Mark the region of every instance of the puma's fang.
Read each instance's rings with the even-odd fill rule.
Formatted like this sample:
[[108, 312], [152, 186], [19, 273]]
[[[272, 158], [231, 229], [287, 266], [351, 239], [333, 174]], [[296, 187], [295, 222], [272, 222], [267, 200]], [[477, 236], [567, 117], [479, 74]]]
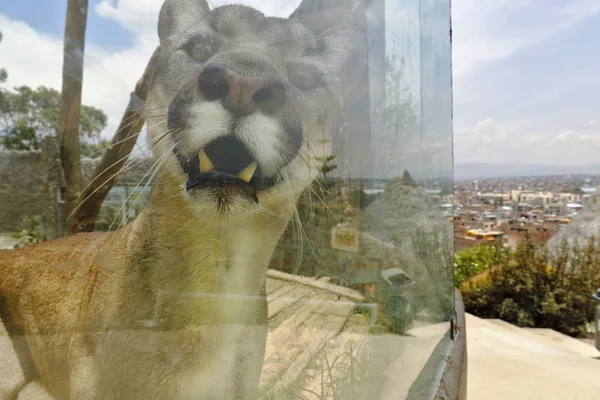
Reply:
[[257, 168], [257, 162], [253, 162], [244, 169], [238, 173], [237, 177], [243, 181], [247, 183], [249, 183], [253, 176]]
[[200, 168], [200, 172], [203, 173], [208, 173], [212, 172], [215, 168], [212, 162], [208, 156], [205, 152], [203, 148], [199, 153]]

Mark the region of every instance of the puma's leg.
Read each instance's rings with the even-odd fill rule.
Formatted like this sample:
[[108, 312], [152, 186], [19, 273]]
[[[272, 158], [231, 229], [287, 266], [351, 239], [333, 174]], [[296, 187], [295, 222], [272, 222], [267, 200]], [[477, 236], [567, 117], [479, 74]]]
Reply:
[[15, 399], [20, 390], [24, 387], [28, 379], [26, 372], [21, 365], [21, 361], [16, 349], [22, 345], [25, 345], [25, 340], [22, 336], [18, 337], [10, 337], [4, 322], [0, 321], [0, 400], [10, 400]]
[[17, 400], [54, 400], [54, 398], [47, 392], [45, 388], [38, 380], [35, 380], [30, 382], [20, 391], [18, 395]]

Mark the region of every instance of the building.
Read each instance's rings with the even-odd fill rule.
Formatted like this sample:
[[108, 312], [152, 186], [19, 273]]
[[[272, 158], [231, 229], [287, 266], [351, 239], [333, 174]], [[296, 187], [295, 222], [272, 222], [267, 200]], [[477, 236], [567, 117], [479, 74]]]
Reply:
[[559, 203], [554, 203], [546, 205], [544, 208], [545, 214], [553, 216], [557, 216], [566, 215], [567, 211], [566, 205], [561, 202], [557, 202]]
[[503, 245], [506, 243], [505, 232], [498, 230], [488, 230], [479, 228], [477, 229], [466, 229], [464, 234], [455, 233], [455, 249], [460, 250], [486, 243], [497, 243]]
[[577, 202], [581, 202], [583, 196], [582, 194], [574, 193], [559, 193], [557, 196], [559, 201], [564, 202], [570, 202], [572, 203]]

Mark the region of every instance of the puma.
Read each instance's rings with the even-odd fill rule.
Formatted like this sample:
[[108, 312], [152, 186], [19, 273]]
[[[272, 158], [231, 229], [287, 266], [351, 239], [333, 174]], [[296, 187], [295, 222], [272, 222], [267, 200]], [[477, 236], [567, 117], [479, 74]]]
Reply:
[[[56, 399], [256, 399], [267, 334], [265, 283], [267, 266], [279, 237], [294, 214], [298, 197], [317, 175], [320, 158], [330, 153], [331, 133], [339, 117], [347, 71], [361, 59], [361, 36], [351, 27], [331, 26], [326, 32], [313, 32], [298, 18], [271, 18], [250, 7], [234, 5], [210, 9], [205, 0], [166, 0], [158, 19], [158, 66], [152, 78], [146, 106], [148, 130], [157, 176], [150, 202], [134, 222], [113, 233], [81, 234], [18, 250], [0, 252], [0, 294], [2, 318], [22, 350], [20, 357], [23, 379], [0, 390], [4, 398], [26, 397], [32, 387]], [[6, 373], [2, 366], [9, 354], [0, 354], [0, 373]]]

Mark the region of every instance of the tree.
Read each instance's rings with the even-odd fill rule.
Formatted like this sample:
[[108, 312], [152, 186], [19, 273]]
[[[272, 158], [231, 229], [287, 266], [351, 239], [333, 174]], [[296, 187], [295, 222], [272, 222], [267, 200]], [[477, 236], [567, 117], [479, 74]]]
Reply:
[[401, 184], [412, 188], [418, 188], [418, 185], [414, 180], [408, 171], [408, 170], [405, 169], [401, 178], [400, 181]]
[[587, 334], [594, 317], [595, 305], [591, 297], [600, 283], [600, 242], [593, 237], [585, 243], [569, 243], [564, 239], [552, 255], [542, 244], [534, 242], [530, 237], [526, 237], [507, 260], [461, 283], [459, 287], [463, 297], [466, 311], [483, 318], [499, 318], [522, 327], [550, 328], [572, 336], [581, 336]]
[[[83, 77], [84, 54], [88, 4], [88, 0], [68, 0], [65, 31], [64, 37], [62, 90], [60, 98], [60, 111], [58, 128], [61, 162], [66, 184], [65, 191], [65, 214], [70, 217], [76, 209], [78, 197], [83, 187], [83, 173], [80, 161], [80, 120]], [[68, 217], [66, 223], [68, 233], [76, 233], [76, 220]]]
[[[4, 90], [3, 95], [0, 99], [0, 118], [2, 122], [2, 128], [0, 128], [0, 145], [9, 150], [37, 150], [41, 148], [42, 138], [46, 136], [57, 136], [60, 110], [59, 106], [60, 98], [60, 93], [54, 89], [41, 86], [35, 89], [26, 86], [16, 87], [13, 91]], [[82, 145], [82, 154], [87, 155], [106, 146], [106, 141], [101, 141], [99, 135], [106, 126], [107, 118], [103, 111], [94, 107], [84, 105], [81, 110], [80, 125], [80, 130]]]
[[110, 190], [118, 173], [126, 162], [145, 123], [143, 107], [147, 96], [149, 82], [154, 74], [158, 50], [153, 55], [142, 77], [138, 82], [117, 131], [94, 172], [88, 185], [84, 187], [83, 176], [80, 160], [82, 147], [80, 137], [81, 96], [85, 40], [88, 4], [88, 0], [68, 0], [64, 47], [63, 82], [60, 104], [60, 114], [58, 132], [60, 147], [61, 161], [66, 182], [65, 199], [65, 214], [67, 218], [66, 228], [69, 235], [81, 232], [92, 231], [97, 215], [106, 196]]
[[73, 218], [75, 222], [73, 232], [93, 231], [94, 224], [102, 203], [110, 190], [119, 172], [126, 162], [135, 144], [141, 130], [145, 123], [143, 105], [148, 93], [149, 85], [155, 72], [159, 53], [158, 48], [152, 56], [143, 75], [137, 84], [134, 91], [131, 95], [130, 101], [110, 145], [105, 151], [88, 184], [79, 197], [79, 205]]
[[488, 269], [502, 265], [506, 265], [513, 256], [513, 252], [511, 248], [498, 243], [484, 243], [455, 253], [455, 282], [456, 286], [460, 286], [464, 281]]
[[[150, 60], [143, 75], [136, 85], [124, 114], [111, 142], [99, 139], [99, 135], [106, 125], [106, 115], [99, 109], [81, 104], [81, 95], [83, 72], [83, 60], [88, 4], [87, 0], [68, 0], [65, 31], [62, 93], [43, 87], [34, 90], [26, 86], [10, 91], [0, 88], [0, 144], [10, 149], [24, 150], [40, 148], [41, 138], [46, 135], [56, 135], [59, 141], [61, 162], [66, 181], [66, 195], [65, 214], [67, 218], [67, 232], [71, 234], [93, 230], [96, 217], [119, 172], [127, 160], [145, 123], [144, 104], [147, 97], [149, 83], [153, 77], [159, 52], [158, 48]], [[102, 157], [88, 184], [84, 186], [80, 156], [97, 156], [101, 151]], [[6, 71], [0, 68], [0, 83], [6, 80]]]
[[100, 141], [88, 142], [81, 142], [81, 155], [85, 157], [95, 158], [102, 154], [111, 144], [110, 140], [103, 139], [98, 140]]

